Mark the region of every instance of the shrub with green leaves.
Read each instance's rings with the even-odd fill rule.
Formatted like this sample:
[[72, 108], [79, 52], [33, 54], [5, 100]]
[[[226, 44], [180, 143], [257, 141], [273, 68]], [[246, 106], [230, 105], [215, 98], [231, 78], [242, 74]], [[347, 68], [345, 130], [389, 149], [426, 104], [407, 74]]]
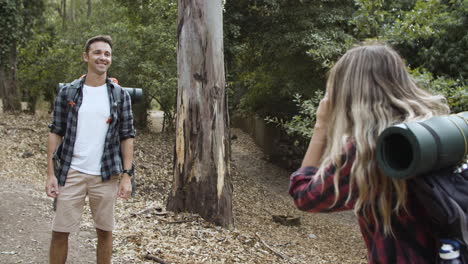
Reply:
[[464, 81], [464, 80], [446, 78], [444, 77], [435, 77], [429, 72], [424, 69], [418, 68], [410, 71], [412, 75], [415, 79], [418, 84], [421, 87], [435, 94], [440, 94], [447, 98], [448, 103], [452, 113], [456, 113], [468, 110], [468, 87]]
[[[283, 128], [288, 135], [295, 138], [294, 142], [296, 146], [303, 142], [307, 142], [313, 134], [313, 129], [315, 122], [315, 114], [320, 101], [323, 96], [323, 91], [317, 91], [311, 99], [303, 99], [301, 95], [297, 94], [294, 97], [293, 101], [299, 110], [298, 114], [294, 115], [291, 119], [286, 121], [275, 117], [267, 117], [265, 120]], [[447, 98], [450, 108], [453, 113], [456, 113], [468, 110], [468, 87], [463, 81], [442, 77], [435, 78], [431, 73], [421, 68], [418, 68], [413, 70], [409, 70], [413, 77], [420, 87], [425, 89], [435, 94], [441, 94]]]
[[275, 125], [282, 127], [286, 131], [288, 135], [295, 135], [300, 136], [306, 138], [310, 138], [313, 133], [313, 126], [315, 123], [315, 117], [317, 108], [320, 101], [323, 96], [323, 91], [317, 90], [313, 97], [309, 99], [303, 99], [300, 94], [295, 94], [293, 101], [295, 105], [299, 108], [299, 113], [295, 115], [289, 120], [285, 121], [276, 117], [269, 117], [265, 118], [266, 122], [277, 124]]

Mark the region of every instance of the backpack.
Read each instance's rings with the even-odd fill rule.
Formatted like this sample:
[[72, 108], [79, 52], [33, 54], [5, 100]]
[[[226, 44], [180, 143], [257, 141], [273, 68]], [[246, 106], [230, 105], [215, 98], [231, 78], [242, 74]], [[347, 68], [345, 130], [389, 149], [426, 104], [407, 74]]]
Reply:
[[411, 191], [415, 192], [418, 199], [423, 205], [428, 212], [434, 225], [437, 227], [437, 235], [439, 239], [451, 239], [460, 242], [460, 255], [461, 263], [468, 263], [468, 169], [468, 164], [466, 163], [454, 169], [453, 167], [441, 169], [430, 173], [426, 175], [413, 178], [414, 184]]
[[[60, 83], [57, 86], [57, 93], [63, 89], [67, 89], [66, 92], [67, 98], [67, 102], [75, 102], [75, 100], [83, 78], [81, 77], [68, 84]], [[110, 78], [111, 82], [114, 87], [112, 90], [112, 97], [114, 102], [111, 108], [117, 108], [118, 119], [121, 115], [121, 113], [122, 93], [122, 87], [117, 84], [117, 80], [114, 78]], [[59, 156], [61, 152], [62, 143], [57, 148], [54, 152], [52, 157], [54, 166], [54, 171], [56, 176], [60, 172], [61, 164], [61, 160]], [[136, 193], [136, 185], [135, 172], [131, 179], [132, 189], [131, 197], [134, 197]], [[67, 113], [72, 108], [71, 104], [68, 104]], [[54, 204], [53, 206], [55, 211], [56, 205], [56, 199], [54, 199]], [[134, 169], [135, 165], [133, 162], [132, 169]]]

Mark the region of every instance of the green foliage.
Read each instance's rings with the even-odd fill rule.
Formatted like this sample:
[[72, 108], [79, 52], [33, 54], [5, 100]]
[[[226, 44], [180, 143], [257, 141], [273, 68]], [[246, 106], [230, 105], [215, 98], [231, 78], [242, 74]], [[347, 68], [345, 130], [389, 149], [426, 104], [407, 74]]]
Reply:
[[17, 111], [21, 110], [20, 97], [17, 80], [18, 48], [21, 44], [25, 43], [31, 38], [33, 30], [37, 24], [42, 22], [42, 13], [44, 9], [44, 0], [0, 0], [0, 30], [1, 34], [0, 41], [0, 75], [2, 79], [0, 87], [0, 96], [2, 96], [4, 111]]
[[[86, 72], [86, 67], [81, 58], [85, 40], [93, 35], [102, 34], [110, 34], [112, 31], [112, 27], [106, 27], [104, 23], [101, 28], [90, 26], [94, 23], [99, 24], [106, 18], [110, 21], [118, 25], [118, 16], [111, 20], [112, 16], [107, 14], [105, 8], [95, 4], [95, 12], [98, 15], [88, 19], [83, 10], [76, 10], [74, 21], [70, 20], [66, 22], [74, 25], [73, 27], [63, 28], [61, 14], [56, 10], [59, 10], [59, 4], [48, 0], [45, 11], [45, 20], [41, 25], [34, 28], [29, 41], [23, 43], [19, 48], [19, 66], [18, 77], [22, 90], [23, 95], [29, 103], [30, 111], [34, 111], [34, 106], [38, 98], [42, 97], [49, 101], [51, 108], [55, 95], [55, 89], [58, 83], [70, 82], [79, 77]], [[114, 9], [115, 14], [119, 15], [119, 9]]]
[[438, 76], [467, 79], [468, 75], [468, 56], [466, 51], [468, 47], [468, 34], [466, 29], [468, 25], [468, 0], [452, 0], [448, 1], [432, 0], [393, 1], [355, 0], [358, 10], [355, 14], [352, 22], [355, 26], [356, 33], [359, 38], [380, 38], [392, 44], [403, 56], [408, 62], [412, 68], [423, 67]]
[[316, 111], [320, 102], [323, 97], [323, 91], [317, 90], [312, 98], [304, 100], [300, 94], [295, 94], [293, 101], [295, 105], [299, 108], [298, 114], [293, 116], [289, 121], [285, 121], [276, 117], [266, 117], [265, 120], [270, 123], [273, 123], [279, 126], [285, 130], [287, 134], [294, 138], [298, 138], [299, 141], [296, 141], [296, 145], [300, 145], [299, 144], [300, 139], [304, 139], [302, 141], [309, 139], [313, 133], [313, 129], [316, 119]]
[[126, 16], [131, 20], [138, 23], [132, 24], [133, 38], [132, 49], [135, 53], [129, 59], [126, 63], [136, 66], [133, 76], [136, 82], [147, 87], [147, 94], [146, 98], [148, 106], [152, 100], [156, 100], [165, 114], [165, 127], [172, 127], [173, 121], [176, 91], [177, 87], [176, 36], [176, 22], [177, 6], [175, 1], [169, 0], [164, 1], [147, 1], [146, 5], [138, 4], [134, 2], [122, 1], [117, 1], [127, 8]]
[[401, 18], [403, 13], [411, 9], [417, 0], [395, 1], [373, 0], [354, 0], [355, 4], [358, 8], [354, 14], [351, 22], [354, 26], [353, 30], [357, 38], [360, 39], [382, 37], [382, 31], [395, 21]]
[[[267, 0], [259, 1], [238, 0], [224, 2], [225, 57], [230, 109], [245, 115], [271, 116], [285, 121], [302, 110], [297, 101], [296, 93], [306, 98], [314, 97], [315, 92], [324, 89], [327, 71], [339, 57], [354, 43], [367, 38], [381, 39], [394, 45], [407, 61], [411, 68], [426, 68], [432, 75], [426, 78], [431, 86], [443, 87], [437, 91], [447, 96], [453, 110], [466, 109], [466, 75], [468, 71], [468, 61], [466, 50], [468, 45], [467, 22], [468, 2], [464, 0], [415, 0], [395, 1], [373, 0]], [[140, 115], [145, 115], [152, 100], [156, 101], [167, 114], [168, 125], [172, 123], [177, 83], [176, 50], [177, 45], [176, 32], [177, 4], [175, 0], [92, 0], [92, 16], [87, 15], [87, 0], [67, 1], [67, 12], [65, 17], [59, 1], [47, 0], [0, 0], [0, 26], [2, 33], [0, 40], [0, 64], [5, 62], [4, 56], [14, 39], [18, 41], [19, 70], [18, 75], [23, 96], [29, 100], [32, 108], [37, 98], [43, 97], [50, 101], [54, 98], [54, 91], [57, 83], [71, 81], [87, 71], [80, 59], [85, 39], [98, 34], [111, 34], [115, 42], [113, 62], [109, 74], [119, 80], [123, 86], [143, 87], [146, 97]]]
[[286, 0], [252, 1], [227, 1], [225, 7], [225, 55], [227, 62], [227, 79], [232, 96], [230, 103], [233, 109], [240, 113], [247, 115], [254, 113], [260, 116], [275, 116], [281, 118], [288, 117], [298, 109], [292, 102], [293, 96], [297, 93], [310, 96], [317, 90], [323, 89], [325, 81], [325, 75], [331, 64], [354, 42], [348, 23], [353, 12], [353, 4], [349, 1], [325, 1], [315, 0], [293, 1]]
[[[317, 44], [307, 54], [317, 61], [321, 61], [324, 68], [329, 68], [332, 64], [328, 58], [336, 58], [338, 54], [342, 54], [353, 41], [349, 33], [349, 26], [357, 39], [376, 38], [391, 43], [403, 56], [415, 70], [411, 71], [414, 77], [422, 87], [434, 93], [441, 94], [447, 98], [452, 112], [460, 112], [468, 109], [468, 89], [464, 80], [468, 71], [467, 49], [468, 37], [466, 29], [468, 2], [460, 0], [445, 1], [431, 0], [388, 1], [380, 0], [354, 0], [357, 9], [353, 14], [350, 25], [334, 24], [342, 30], [336, 30], [333, 26], [330, 31], [324, 28], [308, 36]], [[321, 96], [304, 94], [312, 99], [303, 100], [297, 94], [292, 101], [299, 110], [291, 119], [275, 116], [266, 119], [280, 126], [292, 137], [305, 141], [311, 136], [316, 107]], [[253, 81], [252, 86], [256, 91], [261, 85]], [[339, 45], [333, 40], [339, 40], [347, 45]], [[264, 82], [268, 87], [273, 84]], [[273, 104], [280, 105], [275, 100]]]
[[[163, 111], [167, 112], [168, 118], [173, 116], [176, 88], [177, 69], [176, 64], [176, 24], [177, 6], [175, 0], [126, 1], [120, 0], [93, 0], [91, 17], [87, 13], [87, 0], [75, 0], [73, 8], [73, 18], [69, 9], [68, 14], [64, 19], [60, 4], [55, 1], [47, 1], [44, 23], [39, 27], [35, 27], [30, 41], [21, 45], [19, 55], [20, 59], [19, 76], [25, 97], [33, 104], [35, 99], [42, 96], [52, 102], [58, 82], [69, 82], [86, 73], [86, 67], [81, 57], [86, 39], [99, 34], [107, 34], [112, 36], [114, 42], [113, 51], [113, 62], [108, 74], [118, 79], [121, 85], [126, 86], [143, 88], [146, 100], [135, 107], [139, 127], [146, 126], [146, 112], [150, 105], [151, 100], [157, 100]], [[68, 0], [67, 7], [72, 8]], [[172, 121], [167, 119], [168, 124]]]
[[[433, 74], [435, 79], [443, 76], [464, 83], [468, 73], [468, 59], [466, 50], [468, 46], [467, 22], [468, 4], [467, 0], [415, 0], [395, 1], [373, 0], [337, 1], [313, 0], [294, 1], [279, 0], [257, 1], [238, 0], [225, 2], [225, 47], [231, 109], [244, 115], [274, 116], [282, 120], [297, 113], [299, 108], [294, 104], [293, 95], [297, 93], [309, 97], [313, 96], [314, 91], [324, 89], [327, 70], [332, 66], [334, 61], [355, 43], [368, 39], [376, 39], [392, 44], [407, 61], [411, 68], [423, 67]], [[465, 95], [463, 89], [449, 86], [449, 90], [453, 89], [452, 97]]]
[[41, 0], [0, 0], [0, 29], [2, 33], [0, 40], [0, 65], [4, 66], [8, 63], [6, 57], [10, 56], [12, 47], [22, 43], [29, 39], [35, 24], [37, 23], [42, 14], [44, 7], [44, 2]]
[[12, 43], [18, 39], [18, 32], [17, 30], [21, 21], [21, 18], [18, 14], [18, 7], [16, 1], [8, 0], [0, 0], [0, 29], [2, 29], [2, 36], [0, 44], [0, 66], [5, 66], [7, 61], [6, 56], [10, 55], [10, 51]]
[[[313, 133], [313, 127], [315, 123], [315, 119], [316, 111], [320, 101], [323, 96], [323, 92], [318, 91], [309, 99], [304, 100], [299, 94], [296, 94], [293, 101], [300, 111], [290, 119], [285, 121], [276, 117], [267, 117], [265, 120], [283, 128], [292, 138], [296, 138], [296, 144], [301, 143], [307, 143]], [[411, 74], [420, 87], [425, 89], [434, 94], [440, 94], [446, 97], [450, 106], [452, 112], [456, 113], [468, 110], [468, 88], [466, 84], [458, 80], [442, 77], [434, 78], [432, 74], [424, 69], [418, 68], [410, 71]]]
[[468, 110], [468, 86], [463, 81], [456, 79], [452, 79], [444, 77], [439, 77], [435, 78], [431, 73], [421, 68], [411, 70], [411, 73], [420, 86], [424, 88], [434, 94], [440, 94], [447, 98], [450, 108], [452, 113], [456, 113]]
[[[54, 36], [48, 32], [36, 33], [33, 38], [24, 46], [20, 47], [19, 52], [20, 57], [19, 64], [18, 78], [25, 98], [28, 102], [29, 111], [34, 112], [36, 103], [39, 98], [44, 98], [51, 103], [55, 96], [55, 88], [58, 83], [71, 81], [70, 78], [77, 78], [84, 70], [74, 71], [79, 65], [77, 58], [79, 55], [78, 50], [71, 50], [68, 42]], [[72, 76], [71, 72], [76, 72]], [[52, 103], [49, 105], [52, 107]]]
[[316, 112], [324, 93], [320, 90], [317, 90], [311, 98], [304, 100], [300, 94], [295, 94], [294, 97], [293, 102], [299, 110], [298, 113], [289, 119], [283, 119], [276, 117], [266, 117], [265, 122], [272, 123], [279, 127], [286, 132], [287, 137], [283, 137], [282, 142], [278, 148], [278, 155], [290, 162], [285, 163], [292, 168], [296, 168], [299, 166], [303, 156], [306, 151], [309, 141], [314, 131], [313, 129], [316, 119]]

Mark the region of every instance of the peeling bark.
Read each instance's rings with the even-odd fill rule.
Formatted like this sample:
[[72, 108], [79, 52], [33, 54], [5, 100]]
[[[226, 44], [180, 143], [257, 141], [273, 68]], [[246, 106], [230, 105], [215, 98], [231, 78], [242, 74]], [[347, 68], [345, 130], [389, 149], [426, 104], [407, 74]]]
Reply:
[[198, 213], [207, 220], [223, 226], [233, 226], [232, 205], [232, 186], [230, 178], [229, 164], [230, 156], [229, 119], [225, 85], [222, 18], [222, 10], [221, 1], [185, 0], [179, 0], [178, 27], [177, 31], [178, 39], [178, 82], [176, 128], [176, 136], [173, 185], [168, 201], [168, 209], [178, 212], [183, 211]]

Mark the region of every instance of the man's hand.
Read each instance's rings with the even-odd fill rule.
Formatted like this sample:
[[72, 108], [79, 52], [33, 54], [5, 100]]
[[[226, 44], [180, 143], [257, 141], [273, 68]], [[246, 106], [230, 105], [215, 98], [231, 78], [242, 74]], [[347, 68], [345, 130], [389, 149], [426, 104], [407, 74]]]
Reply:
[[58, 194], [59, 196], [59, 191], [57, 179], [54, 175], [50, 176], [50, 174], [47, 178], [45, 188], [47, 196], [48, 196], [52, 198], [57, 198]]
[[118, 194], [118, 198], [119, 197], [126, 200], [127, 199], [130, 197], [132, 190], [131, 181], [131, 177], [125, 173], [124, 173], [121, 178], [119, 186]]

